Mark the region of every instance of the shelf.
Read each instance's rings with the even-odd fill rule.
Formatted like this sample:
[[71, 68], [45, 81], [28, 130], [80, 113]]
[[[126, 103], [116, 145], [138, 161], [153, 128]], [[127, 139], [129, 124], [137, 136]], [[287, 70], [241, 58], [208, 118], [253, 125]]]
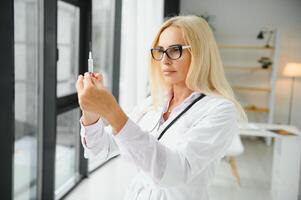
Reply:
[[240, 42], [237, 40], [231, 42], [230, 40], [225, 40], [218, 43], [218, 46], [224, 66], [225, 74], [230, 83], [235, 95], [247, 114], [250, 122], [266, 123], [273, 122], [276, 83], [278, 71], [277, 73], [279, 57], [279, 36], [276, 30], [275, 33], [268, 43], [270, 46], [267, 47], [265, 41], [255, 41], [255, 36], [253, 41]]
[[260, 108], [254, 105], [249, 105], [251, 106], [246, 106], [244, 107], [245, 111], [252, 112], [265, 113], [269, 112], [269, 109], [267, 108]]
[[250, 49], [265, 50], [274, 50], [274, 47], [257, 46], [254, 45], [218, 45], [219, 48], [237, 49], [247, 49], [245, 50]]
[[256, 91], [265, 92], [269, 92], [272, 90], [269, 88], [253, 87], [237, 86], [233, 86], [231, 87], [235, 90], [248, 91]]
[[260, 71], [272, 71], [272, 68], [271, 67], [267, 68], [263, 68], [260, 66], [225, 66], [224, 68], [228, 70], [245, 70]]

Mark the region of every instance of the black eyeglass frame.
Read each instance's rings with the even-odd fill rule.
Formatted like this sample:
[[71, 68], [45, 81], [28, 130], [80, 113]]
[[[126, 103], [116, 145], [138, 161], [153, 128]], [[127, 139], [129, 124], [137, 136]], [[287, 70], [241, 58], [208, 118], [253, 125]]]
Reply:
[[[152, 58], [157, 61], [161, 61], [163, 59], [164, 53], [166, 54], [168, 58], [172, 60], [176, 60], [180, 58], [181, 58], [183, 50], [186, 49], [191, 48], [191, 46], [189, 45], [180, 45], [176, 44], [178, 45], [172, 45], [165, 50], [162, 51], [162, 55], [161, 55], [160, 59], [156, 59], [154, 55], [153, 56], [153, 51], [156, 50], [160, 50], [160, 48], [156, 47], [158, 48], [152, 48], [151, 51]], [[170, 56], [167, 51], [171, 48], [175, 48], [173, 47], [178, 47], [180, 51], [180, 54], [178, 58], [174, 58], [170, 57]]]

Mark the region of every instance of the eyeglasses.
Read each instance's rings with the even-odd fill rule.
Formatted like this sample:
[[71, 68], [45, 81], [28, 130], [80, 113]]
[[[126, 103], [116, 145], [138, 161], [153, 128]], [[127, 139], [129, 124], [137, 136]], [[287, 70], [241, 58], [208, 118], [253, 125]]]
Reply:
[[176, 44], [178, 45], [172, 45], [165, 50], [161, 47], [152, 48], [151, 51], [152, 58], [157, 61], [158, 61], [162, 60], [164, 53], [172, 60], [176, 60], [180, 58], [182, 55], [182, 51], [185, 49], [190, 48], [192, 47], [188, 45], [186, 46], [180, 45]]

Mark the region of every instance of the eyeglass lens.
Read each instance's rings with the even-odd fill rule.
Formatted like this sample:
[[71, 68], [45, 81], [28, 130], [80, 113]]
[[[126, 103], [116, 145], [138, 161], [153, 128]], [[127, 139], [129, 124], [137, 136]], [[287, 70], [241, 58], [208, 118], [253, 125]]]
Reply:
[[163, 54], [166, 53], [169, 58], [174, 60], [180, 58], [182, 53], [182, 46], [181, 46], [177, 45], [179, 46], [174, 46], [167, 48], [164, 52], [164, 49], [162, 48], [156, 48], [152, 49], [151, 53], [152, 53], [153, 58], [156, 60], [161, 60], [163, 58]]

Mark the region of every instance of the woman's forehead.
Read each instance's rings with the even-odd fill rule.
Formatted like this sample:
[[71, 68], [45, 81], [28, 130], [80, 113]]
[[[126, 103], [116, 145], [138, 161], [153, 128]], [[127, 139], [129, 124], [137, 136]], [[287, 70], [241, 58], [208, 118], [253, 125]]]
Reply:
[[161, 46], [166, 48], [172, 45], [177, 44], [185, 44], [183, 36], [183, 34], [180, 28], [173, 26], [171, 26], [164, 29], [160, 35], [158, 42], [158, 46]]

